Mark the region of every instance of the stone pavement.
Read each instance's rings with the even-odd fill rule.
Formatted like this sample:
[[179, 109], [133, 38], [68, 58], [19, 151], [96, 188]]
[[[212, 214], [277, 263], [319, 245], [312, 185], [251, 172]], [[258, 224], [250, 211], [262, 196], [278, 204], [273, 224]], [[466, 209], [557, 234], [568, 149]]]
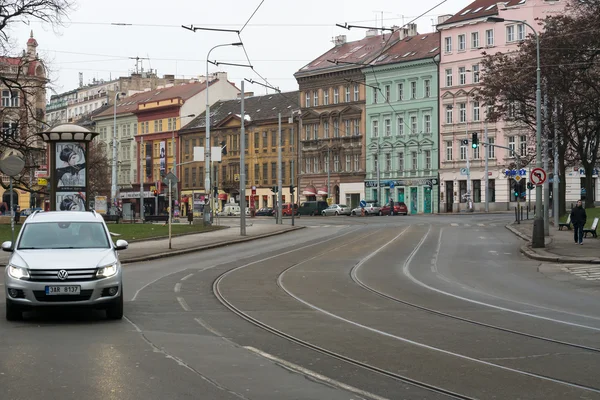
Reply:
[[545, 238], [546, 247], [542, 249], [535, 248], [531, 248], [531, 237], [533, 230], [533, 220], [524, 220], [520, 224], [512, 223], [506, 227], [520, 237], [529, 243], [521, 247], [521, 252], [530, 258], [542, 261], [556, 262], [561, 263], [592, 264], [600, 264], [600, 238], [594, 238], [590, 235], [586, 238], [584, 238], [583, 245], [578, 245], [574, 243], [573, 230], [564, 230], [560, 231], [551, 224], [550, 229], [550, 236]]
[[[130, 243], [128, 249], [119, 253], [122, 263], [129, 263], [145, 261], [189, 253], [262, 238], [285, 233], [304, 228], [300, 226], [269, 224], [251, 224], [246, 227], [246, 236], [240, 236], [240, 230], [239, 221], [228, 223], [221, 221], [221, 225], [230, 227], [215, 231], [178, 236], [171, 239], [171, 249], [169, 249], [168, 239], [151, 239]], [[0, 252], [0, 265], [5, 266], [11, 253]], [[115, 242], [119, 237], [114, 237]]]

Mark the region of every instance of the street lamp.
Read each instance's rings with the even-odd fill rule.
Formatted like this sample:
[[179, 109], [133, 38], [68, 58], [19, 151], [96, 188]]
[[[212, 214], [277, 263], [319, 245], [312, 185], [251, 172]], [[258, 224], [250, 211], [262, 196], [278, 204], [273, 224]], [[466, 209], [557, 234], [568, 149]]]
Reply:
[[[230, 43], [217, 45], [210, 49], [206, 58], [206, 102], [205, 113], [206, 117], [205, 122], [206, 135], [205, 142], [205, 190], [208, 196], [211, 192], [211, 156], [210, 133], [210, 115], [209, 92], [209, 61], [210, 53], [215, 49], [219, 47], [232, 46], [242, 46], [243, 42], [236, 42], [234, 43]], [[211, 220], [210, 216], [211, 214], [211, 206], [209, 201], [204, 206], [203, 218], [205, 224], [210, 224]]]
[[[532, 25], [522, 20], [514, 20], [497, 17], [488, 17], [487, 22], [497, 23], [502, 22], [510, 22], [521, 23], [528, 26], [534, 33], [536, 40], [537, 53], [536, 55], [537, 61], [536, 78], [537, 82], [536, 89], [536, 167], [542, 168], [541, 139], [541, 78], [540, 55], [540, 46], [539, 35]], [[545, 247], [544, 238], [544, 219], [542, 215], [542, 186], [536, 185], [536, 208], [532, 240], [532, 248], [541, 248]]]
[[112, 156], [111, 191], [111, 202], [113, 206], [116, 200], [117, 190], [117, 142], [116, 144], [117, 128], [116, 118], [117, 112], [117, 100], [119, 95], [126, 96], [126, 93], [116, 92], [114, 98], [113, 132], [112, 145]]

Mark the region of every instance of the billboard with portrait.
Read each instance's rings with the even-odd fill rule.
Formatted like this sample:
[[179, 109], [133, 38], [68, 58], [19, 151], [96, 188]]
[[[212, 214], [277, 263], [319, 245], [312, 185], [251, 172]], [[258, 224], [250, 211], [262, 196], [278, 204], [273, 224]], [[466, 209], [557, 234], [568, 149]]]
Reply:
[[85, 207], [86, 203], [85, 198], [86, 194], [82, 191], [66, 191], [62, 192], [56, 192], [56, 209], [59, 211], [85, 211]]
[[162, 177], [166, 174], [166, 142], [161, 140], [160, 145], [160, 171]]
[[151, 143], [146, 143], [145, 148], [145, 167], [146, 175], [147, 179], [152, 179], [153, 174], [152, 155], [152, 143], [150, 142]]
[[55, 166], [55, 172], [57, 187], [62, 190], [81, 188], [85, 188], [86, 182], [86, 155], [84, 143], [70, 142], [60, 142], [56, 143], [55, 152], [56, 161]]

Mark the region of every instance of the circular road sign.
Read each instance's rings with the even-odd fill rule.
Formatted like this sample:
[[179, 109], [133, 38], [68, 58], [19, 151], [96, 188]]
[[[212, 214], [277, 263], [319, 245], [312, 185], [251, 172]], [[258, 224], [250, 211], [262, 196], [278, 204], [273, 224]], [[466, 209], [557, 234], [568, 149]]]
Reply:
[[542, 168], [535, 168], [531, 171], [530, 176], [530, 181], [535, 185], [541, 185], [546, 181], [547, 177], [546, 171]]
[[366, 207], [367, 204], [365, 200], [361, 200], [360, 202], [360, 206], [362, 207]]

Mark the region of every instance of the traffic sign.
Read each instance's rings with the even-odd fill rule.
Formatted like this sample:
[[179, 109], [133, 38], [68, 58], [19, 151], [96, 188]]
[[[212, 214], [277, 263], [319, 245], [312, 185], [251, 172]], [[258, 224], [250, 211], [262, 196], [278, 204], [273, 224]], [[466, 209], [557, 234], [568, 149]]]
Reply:
[[513, 179], [517, 182], [521, 182], [519, 181], [523, 178], [519, 175], [514, 176]]
[[364, 206], [365, 208], [367, 204], [365, 200], [361, 200], [360, 202], [360, 206], [364, 208]]
[[394, 189], [395, 185], [394, 181], [390, 181], [389, 185], [390, 189]]
[[542, 168], [535, 168], [531, 171], [530, 176], [530, 181], [535, 185], [541, 185], [546, 181], [547, 177], [546, 171]]
[[171, 184], [177, 184], [178, 182], [176, 175], [171, 172], [169, 172], [162, 181], [163, 183], [168, 185], [170, 180]]
[[466, 168], [461, 168], [460, 170], [460, 174], [463, 175], [469, 175], [469, 170]]

